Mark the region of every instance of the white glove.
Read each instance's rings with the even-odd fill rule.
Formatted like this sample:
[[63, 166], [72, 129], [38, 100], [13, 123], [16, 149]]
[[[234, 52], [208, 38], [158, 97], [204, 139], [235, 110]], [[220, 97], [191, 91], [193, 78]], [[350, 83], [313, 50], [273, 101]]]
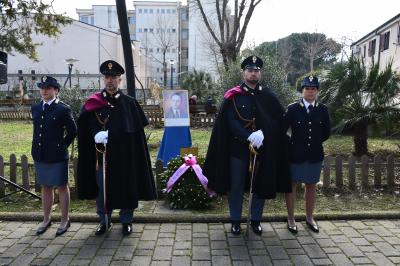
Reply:
[[94, 140], [95, 138], [95, 143], [101, 143], [106, 144], [108, 140], [108, 130], [106, 131], [100, 131], [95, 135]]
[[249, 137], [248, 138], [249, 141], [253, 147], [260, 148], [263, 144], [264, 136], [262, 131], [260, 130], [257, 131], [252, 133], [251, 133]]

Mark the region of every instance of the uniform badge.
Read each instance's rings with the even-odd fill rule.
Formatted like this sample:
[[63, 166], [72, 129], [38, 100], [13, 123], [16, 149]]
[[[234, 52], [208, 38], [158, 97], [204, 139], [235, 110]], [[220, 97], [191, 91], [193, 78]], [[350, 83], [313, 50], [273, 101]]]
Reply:
[[46, 82], [47, 78], [48, 77], [44, 76], [42, 78], [42, 82]]
[[254, 56], [252, 58], [253, 63], [255, 64], [257, 60], [257, 58], [258, 57]]
[[312, 75], [310, 76], [309, 77], [309, 81], [312, 82], [314, 78]]
[[111, 70], [113, 66], [114, 65], [110, 62], [110, 64], [109, 62], [107, 66], [109, 70]]
[[106, 98], [107, 97], [107, 93], [104, 91], [103, 93], [103, 97]]

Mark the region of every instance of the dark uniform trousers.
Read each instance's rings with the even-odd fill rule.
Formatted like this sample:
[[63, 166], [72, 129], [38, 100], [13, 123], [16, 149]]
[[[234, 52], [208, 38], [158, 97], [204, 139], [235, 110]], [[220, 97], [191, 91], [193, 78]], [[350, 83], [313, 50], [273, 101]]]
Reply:
[[329, 115], [327, 107], [323, 104], [316, 102], [315, 106], [311, 111], [307, 111], [302, 100], [301, 100], [288, 106], [287, 112], [285, 116], [286, 128], [291, 128], [290, 149], [290, 163], [301, 163], [308, 162], [312, 163], [321, 162], [324, 156], [323, 147], [322, 143], [329, 138], [331, 128]]
[[[96, 181], [99, 191], [99, 192], [96, 198], [96, 205], [97, 213], [100, 219], [100, 222], [104, 224], [105, 222], [104, 194], [103, 185], [103, 173], [102, 162], [103, 164], [102, 155], [98, 152], [98, 168], [96, 172]], [[96, 112], [98, 116], [103, 122], [109, 116], [111, 111], [112, 113], [112, 108], [108, 105], [97, 110], [93, 113], [93, 117], [91, 120], [91, 125], [93, 138], [100, 131], [109, 129], [110, 122], [106, 123], [104, 130], [101, 125], [98, 121], [95, 115]], [[119, 213], [120, 221], [122, 223], [131, 223], [133, 219], [133, 215], [134, 209], [121, 209]], [[108, 221], [111, 221], [111, 215], [113, 211], [112, 209], [108, 209]], [[111, 123], [114, 125], [119, 124], [116, 120]], [[123, 129], [113, 127], [112, 131], [113, 130], [121, 130]], [[116, 100], [114, 99], [109, 99], [110, 103]], [[109, 178], [113, 178], [111, 173]]]
[[69, 157], [67, 148], [72, 142], [77, 132], [75, 123], [71, 111], [70, 107], [63, 103], [56, 98], [51, 105], [45, 105], [45, 109], [43, 109], [43, 102], [32, 105], [31, 109], [33, 122], [33, 136], [31, 153], [34, 161], [50, 163], [66, 161]]
[[[233, 104], [232, 104], [227, 113], [229, 128], [233, 137], [230, 144], [230, 152], [231, 156], [230, 161], [231, 186], [229, 194], [229, 199], [230, 217], [232, 221], [237, 221], [241, 220], [244, 190], [246, 179], [249, 175], [248, 171], [250, 162], [249, 143], [247, 139], [252, 132], [250, 129], [244, 127], [244, 124], [240, 119], [237, 114]], [[255, 117], [255, 108], [252, 95], [245, 94], [247, 95], [235, 95], [234, 100], [236, 104], [236, 107], [242, 117], [248, 119]], [[257, 221], [261, 220], [264, 206], [266, 200], [258, 198], [256, 194], [253, 194], [251, 210], [251, 220]]]

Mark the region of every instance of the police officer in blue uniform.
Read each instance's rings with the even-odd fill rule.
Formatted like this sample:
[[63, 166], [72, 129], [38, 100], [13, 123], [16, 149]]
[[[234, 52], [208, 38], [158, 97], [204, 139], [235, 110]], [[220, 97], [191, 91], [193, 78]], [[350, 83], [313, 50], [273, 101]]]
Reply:
[[33, 137], [31, 154], [34, 160], [37, 181], [42, 187], [42, 205], [44, 214], [44, 218], [42, 224], [38, 228], [36, 233], [39, 235], [44, 233], [51, 224], [51, 208], [53, 204], [53, 187], [57, 187], [59, 195], [61, 214], [61, 222], [56, 232], [56, 236], [61, 235], [67, 231], [70, 225], [68, 213], [69, 208], [70, 196], [68, 185], [68, 148], [72, 142], [76, 135], [77, 131], [76, 125], [69, 106], [59, 100], [57, 96], [60, 90], [60, 86], [56, 79], [50, 76], [43, 76], [40, 83], [38, 85], [42, 99], [40, 103], [32, 105], [31, 109], [33, 121]]
[[[260, 85], [263, 62], [258, 56], [251, 56], [242, 61], [241, 67], [243, 72], [243, 81], [241, 85], [232, 88], [225, 93], [223, 102], [219, 110], [216, 122], [214, 126], [210, 141], [203, 172], [208, 179], [208, 187], [219, 194], [228, 194], [231, 223], [231, 234], [238, 235], [242, 232], [240, 227], [244, 190], [249, 187], [253, 195], [250, 213], [251, 225], [253, 232], [258, 235], [262, 234], [261, 222], [265, 200], [275, 198], [277, 192], [290, 192], [290, 186], [287, 161], [285, 154], [284, 141], [286, 141], [284, 127], [284, 109], [275, 96], [269, 89]], [[255, 149], [258, 154], [255, 159], [251, 155]], [[250, 164], [252, 170], [248, 172]]]
[[288, 214], [288, 220], [287, 229], [293, 233], [297, 233], [297, 228], [294, 217], [295, 195], [297, 183], [305, 183], [305, 199], [306, 221], [307, 226], [314, 232], [319, 232], [319, 228], [313, 217], [313, 213], [315, 205], [316, 191], [316, 183], [319, 183], [322, 163], [324, 157], [323, 142], [329, 138], [331, 129], [329, 116], [327, 106], [317, 101], [317, 97], [319, 86], [318, 78], [314, 76], [306, 76], [301, 84], [302, 99], [288, 106], [286, 116], [286, 127], [291, 130], [289, 149], [291, 178], [292, 182], [292, 193], [286, 193], [285, 196]]

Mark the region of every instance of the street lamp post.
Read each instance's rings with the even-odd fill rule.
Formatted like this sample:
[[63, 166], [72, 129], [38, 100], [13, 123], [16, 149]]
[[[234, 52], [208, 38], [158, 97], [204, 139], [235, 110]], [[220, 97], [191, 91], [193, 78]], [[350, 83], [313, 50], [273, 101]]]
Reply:
[[71, 88], [72, 86], [71, 77], [73, 64], [79, 61], [78, 59], [72, 58], [67, 58], [69, 59], [65, 59], [65, 61], [68, 67], [68, 76], [64, 84], [64, 88], [66, 84], [69, 79], [69, 87]]
[[173, 87], [173, 70], [174, 60], [171, 59], [170, 61], [171, 69], [170, 85], [170, 88], [172, 91]]

